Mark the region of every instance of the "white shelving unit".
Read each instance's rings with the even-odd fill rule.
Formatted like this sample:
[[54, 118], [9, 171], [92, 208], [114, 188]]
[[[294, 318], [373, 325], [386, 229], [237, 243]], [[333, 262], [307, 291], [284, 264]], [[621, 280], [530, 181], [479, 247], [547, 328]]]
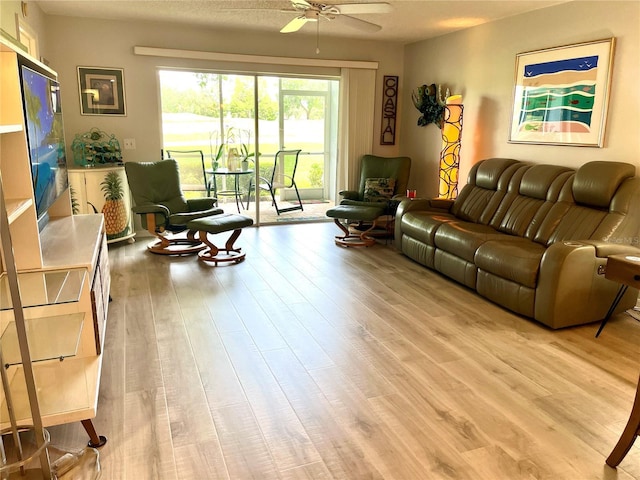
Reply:
[[[0, 428], [10, 428], [13, 423], [48, 426], [81, 421], [90, 437], [90, 446], [100, 446], [106, 439], [97, 435], [91, 420], [96, 416], [110, 285], [109, 269], [104, 220], [101, 214], [72, 215], [69, 189], [65, 190], [48, 210], [49, 222], [39, 230], [34, 196], [19, 76], [19, 59], [24, 56], [31, 67], [56, 78], [55, 73], [34, 59], [14, 50], [11, 45], [0, 40], [0, 180], [0, 192], [6, 212], [0, 211], [6, 221], [0, 251], [0, 350], [2, 357], [3, 385], [8, 393], [0, 397]], [[33, 411], [32, 390], [36, 391], [37, 419]], [[8, 397], [13, 399], [12, 418], [7, 407]], [[26, 360], [21, 342], [26, 344], [30, 352]], [[18, 286], [18, 298], [12, 290], [12, 281]], [[15, 265], [15, 276], [10, 272]], [[8, 247], [5, 240], [12, 239]]]

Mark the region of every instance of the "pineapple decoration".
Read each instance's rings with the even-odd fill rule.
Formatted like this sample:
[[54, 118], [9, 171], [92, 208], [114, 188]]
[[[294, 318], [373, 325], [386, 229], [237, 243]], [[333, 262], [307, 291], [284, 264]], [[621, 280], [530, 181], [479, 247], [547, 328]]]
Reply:
[[103, 181], [100, 185], [105, 198], [105, 203], [102, 209], [105, 221], [105, 228], [108, 239], [120, 237], [127, 234], [128, 224], [127, 213], [124, 200], [123, 201], [124, 193], [121, 179], [117, 172], [113, 171], [106, 174]]

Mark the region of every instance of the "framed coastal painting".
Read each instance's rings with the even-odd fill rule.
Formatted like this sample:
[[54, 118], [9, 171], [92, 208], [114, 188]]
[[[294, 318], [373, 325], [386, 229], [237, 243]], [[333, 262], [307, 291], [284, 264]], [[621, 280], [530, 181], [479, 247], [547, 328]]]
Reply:
[[601, 40], [523, 53], [516, 55], [516, 66], [513, 108], [509, 139], [510, 143], [521, 143], [603, 147], [611, 79], [615, 38]]
[[113, 68], [89, 67], [78, 67], [78, 80], [81, 111], [81, 115], [126, 115], [124, 87], [124, 76], [123, 69]]

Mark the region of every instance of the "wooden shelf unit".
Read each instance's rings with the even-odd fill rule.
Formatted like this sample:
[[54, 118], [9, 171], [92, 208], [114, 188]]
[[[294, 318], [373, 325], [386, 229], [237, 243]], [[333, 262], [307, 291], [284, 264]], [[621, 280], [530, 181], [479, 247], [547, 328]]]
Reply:
[[[48, 210], [49, 221], [43, 228], [39, 227], [34, 196], [19, 73], [19, 57], [24, 56], [36, 69], [54, 78], [58, 78], [51, 69], [0, 40], [0, 174], [0, 191], [4, 198], [15, 266], [21, 291], [22, 315], [29, 341], [42, 424], [48, 426], [81, 420], [94, 444], [101, 443], [89, 421], [96, 416], [104, 337], [108, 308], [110, 280], [104, 221], [102, 214], [72, 215], [70, 193], [68, 187]], [[8, 288], [2, 278], [7, 272], [4, 252], [0, 247], [0, 330], [5, 366], [10, 390], [18, 423], [29, 423], [30, 412], [25, 378], [16, 342], [13, 306], [7, 300]], [[9, 420], [3, 393], [0, 402], [0, 428], [7, 427]]]

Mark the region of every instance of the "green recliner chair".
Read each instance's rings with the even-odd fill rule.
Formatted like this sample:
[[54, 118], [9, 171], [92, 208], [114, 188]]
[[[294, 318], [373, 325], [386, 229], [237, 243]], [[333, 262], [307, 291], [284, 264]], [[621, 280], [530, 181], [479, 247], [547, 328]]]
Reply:
[[377, 225], [377, 219], [384, 215], [394, 215], [398, 204], [393, 197], [405, 195], [410, 175], [411, 161], [410, 157], [381, 157], [373, 155], [364, 155], [361, 159], [361, 170], [359, 186], [359, 190], [347, 190], [339, 192], [343, 198], [337, 206], [327, 210], [327, 216], [331, 217], [344, 234], [335, 237], [336, 244], [343, 246], [372, 246], [376, 241], [370, 235]]
[[176, 255], [192, 254], [204, 249], [206, 245], [196, 238], [196, 231], [188, 230], [187, 223], [192, 220], [223, 213], [222, 209], [214, 207], [216, 199], [211, 197], [191, 199], [184, 198], [180, 185], [178, 162], [172, 158], [156, 162], [126, 162], [125, 169], [129, 185], [135, 205], [132, 209], [134, 213], [141, 215], [142, 226], [159, 239], [148, 245], [148, 250], [155, 254]]
[[[405, 195], [408, 184], [412, 160], [408, 157], [381, 157], [373, 155], [364, 155], [361, 159], [361, 170], [359, 190], [345, 190], [338, 193], [344, 198], [340, 201], [340, 205], [350, 205], [371, 206], [372, 202], [383, 202], [388, 203], [389, 199], [398, 195]], [[380, 188], [387, 188], [386, 195], [380, 195]], [[392, 214], [393, 212], [387, 213], [392, 206], [385, 206], [385, 214]], [[392, 193], [389, 195], [389, 188]]]

